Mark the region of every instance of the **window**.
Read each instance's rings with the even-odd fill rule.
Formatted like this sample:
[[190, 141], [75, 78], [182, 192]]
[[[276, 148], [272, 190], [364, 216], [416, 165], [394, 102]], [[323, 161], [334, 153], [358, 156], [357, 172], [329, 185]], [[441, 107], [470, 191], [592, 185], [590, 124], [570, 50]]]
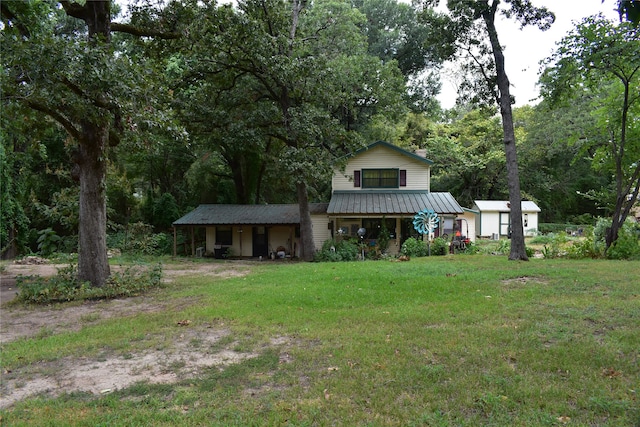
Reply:
[[[365, 239], [376, 239], [379, 237], [382, 226], [382, 218], [362, 218], [362, 225], [366, 230]], [[385, 218], [385, 225], [390, 236], [390, 238], [394, 239], [396, 234], [395, 230], [396, 224], [396, 218]]]
[[362, 188], [399, 188], [399, 179], [400, 171], [397, 169], [362, 169]]
[[232, 245], [232, 228], [229, 226], [222, 227], [216, 227], [216, 244], [230, 246]]

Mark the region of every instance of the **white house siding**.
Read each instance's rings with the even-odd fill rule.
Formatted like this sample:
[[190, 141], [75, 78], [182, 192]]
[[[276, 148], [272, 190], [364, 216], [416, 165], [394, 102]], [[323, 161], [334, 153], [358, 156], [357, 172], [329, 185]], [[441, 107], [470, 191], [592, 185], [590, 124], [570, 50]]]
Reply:
[[205, 236], [205, 243], [206, 247], [205, 249], [207, 253], [213, 253], [216, 240], [215, 237], [215, 227], [206, 227]]
[[321, 250], [323, 243], [331, 238], [331, 231], [329, 228], [329, 219], [327, 215], [312, 215], [311, 218], [312, 223], [313, 233], [314, 242], [316, 250]]
[[476, 239], [476, 221], [479, 216], [478, 214], [471, 211], [465, 209], [463, 215], [458, 215], [457, 219], [461, 221], [461, 233], [469, 238], [474, 243]]
[[[232, 229], [232, 246], [230, 247], [234, 256], [252, 256], [252, 231], [251, 227], [242, 227], [243, 232], [240, 234], [240, 227], [234, 226]], [[206, 253], [214, 253], [215, 245], [217, 241], [216, 236], [216, 226], [206, 227]], [[239, 242], [242, 237], [242, 244]]]
[[270, 244], [269, 252], [273, 251], [277, 252], [278, 247], [284, 247], [287, 255], [290, 255], [296, 245], [295, 231], [295, 227], [289, 226], [273, 226], [269, 228], [269, 246]]
[[[476, 229], [481, 231], [477, 235], [484, 237], [491, 237], [495, 234], [502, 236], [506, 236], [508, 233], [508, 224], [510, 212], [483, 212], [476, 218]], [[528, 224], [523, 227], [526, 236], [531, 236], [535, 235], [538, 229], [538, 212], [522, 212], [523, 224]]]
[[479, 232], [479, 236], [484, 237], [490, 237], [495, 234], [500, 235], [500, 216], [499, 212], [481, 212], [477, 217], [476, 228]]
[[333, 191], [340, 190], [358, 190], [362, 187], [354, 187], [353, 178], [353, 174], [354, 170], [370, 169], [391, 169], [395, 168], [407, 171], [407, 187], [401, 187], [402, 190], [430, 190], [430, 169], [429, 165], [413, 159], [400, 153], [381, 146], [379, 146], [363, 152], [349, 161], [345, 169], [344, 173], [336, 169], [334, 172], [332, 180], [332, 187]]

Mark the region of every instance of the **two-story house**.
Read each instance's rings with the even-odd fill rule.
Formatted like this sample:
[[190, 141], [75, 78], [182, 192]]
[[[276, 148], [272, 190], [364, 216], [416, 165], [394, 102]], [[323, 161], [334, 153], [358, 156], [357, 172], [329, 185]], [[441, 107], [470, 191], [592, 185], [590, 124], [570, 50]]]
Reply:
[[[449, 192], [431, 193], [430, 188], [430, 168], [433, 162], [427, 159], [424, 153], [412, 153], [386, 142], [378, 141], [354, 153], [349, 159], [344, 170], [335, 169], [332, 180], [332, 194], [330, 202], [310, 204], [314, 238], [317, 250], [327, 240], [333, 237], [358, 237], [357, 230], [366, 229], [363, 239], [373, 245], [378, 237], [384, 220], [391, 237], [388, 252], [397, 253], [405, 239], [416, 234], [412, 221], [416, 213], [428, 209], [435, 211], [440, 217], [440, 226], [435, 235], [453, 233], [456, 218], [464, 214], [463, 209]], [[195, 228], [206, 228], [206, 242], [200, 252], [204, 251], [218, 255], [230, 248], [232, 255], [245, 257], [298, 256], [299, 216], [297, 204], [277, 205], [201, 205], [193, 211], [174, 222], [174, 230], [179, 227], [191, 229], [191, 237]], [[197, 252], [195, 240], [192, 236], [192, 254]]]

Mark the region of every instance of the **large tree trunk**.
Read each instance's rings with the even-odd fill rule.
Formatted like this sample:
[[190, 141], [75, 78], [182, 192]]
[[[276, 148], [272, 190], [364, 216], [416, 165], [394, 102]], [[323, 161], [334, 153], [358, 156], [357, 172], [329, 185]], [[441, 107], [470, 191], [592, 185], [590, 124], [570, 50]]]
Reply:
[[89, 281], [93, 286], [100, 287], [104, 286], [110, 274], [110, 269], [107, 256], [106, 233], [106, 175], [107, 171], [106, 156], [106, 151], [109, 135], [109, 126], [87, 122], [83, 124], [83, 133], [76, 159], [79, 169], [80, 188], [79, 205], [79, 236], [78, 277], [80, 281]]
[[[92, 120], [84, 120], [81, 125], [81, 133], [76, 161], [79, 168], [80, 189], [79, 204], [79, 244], [78, 277], [79, 281], [89, 281], [92, 286], [101, 287], [105, 285], [110, 273], [110, 269], [107, 256], [106, 233], [106, 201], [107, 147], [109, 142], [110, 120], [101, 120], [97, 117]], [[93, 49], [102, 49], [102, 43], [109, 44], [111, 36], [110, 0], [87, 1], [84, 6], [77, 5], [79, 18], [84, 20], [87, 26], [90, 44]]]
[[521, 198], [515, 136], [511, 104], [510, 85], [504, 66], [504, 56], [494, 23], [496, 9], [498, 2], [496, 1], [491, 9], [484, 12], [483, 17], [488, 31], [494, 57], [496, 68], [498, 92], [498, 101], [502, 118], [508, 182], [511, 226], [511, 239], [510, 260], [528, 260], [524, 239], [524, 233], [522, 217]]
[[296, 184], [299, 207], [300, 219], [300, 258], [305, 261], [313, 261], [315, 250], [315, 245], [313, 235], [313, 231], [309, 206], [308, 196], [306, 184], [303, 182], [299, 182]]

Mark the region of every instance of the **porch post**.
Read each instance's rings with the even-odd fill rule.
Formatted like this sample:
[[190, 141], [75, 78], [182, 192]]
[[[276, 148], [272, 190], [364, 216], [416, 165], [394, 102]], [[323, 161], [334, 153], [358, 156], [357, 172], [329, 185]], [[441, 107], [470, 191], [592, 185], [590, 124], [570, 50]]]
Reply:
[[177, 228], [175, 225], [173, 228], [173, 258], [175, 258], [177, 254]]
[[191, 229], [191, 255], [192, 257], [195, 256], [195, 235], [194, 228], [193, 226], [189, 229]]

